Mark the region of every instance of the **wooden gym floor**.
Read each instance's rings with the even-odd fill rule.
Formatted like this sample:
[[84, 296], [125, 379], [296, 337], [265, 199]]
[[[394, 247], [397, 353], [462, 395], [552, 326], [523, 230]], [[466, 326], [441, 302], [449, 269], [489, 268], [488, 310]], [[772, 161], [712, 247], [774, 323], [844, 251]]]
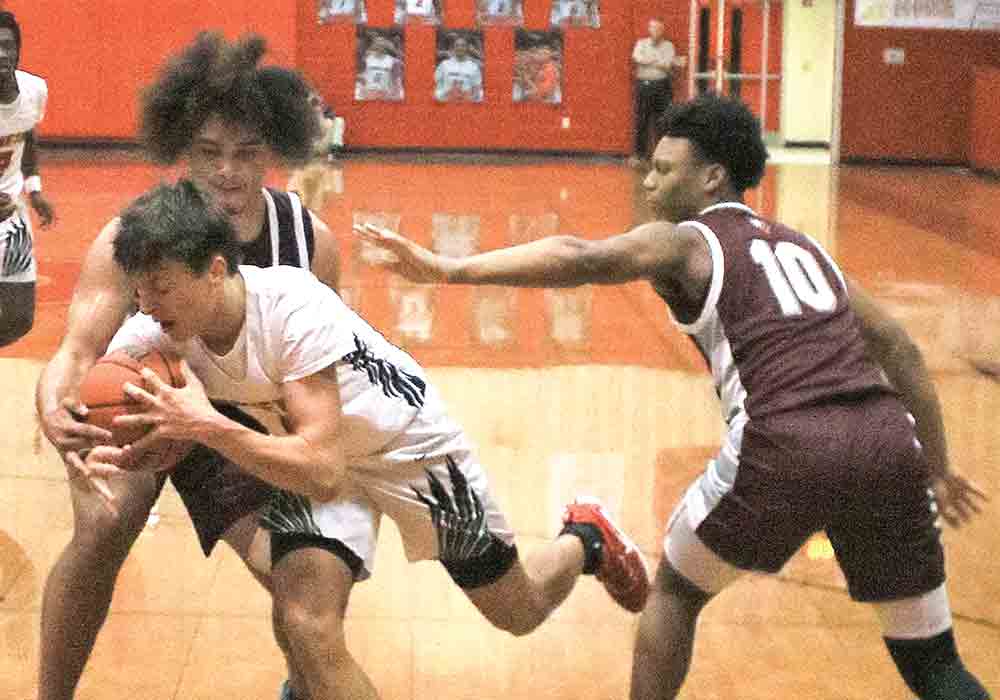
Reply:
[[[351, 222], [378, 219], [446, 252], [476, 251], [561, 231], [596, 237], [620, 231], [648, 216], [637, 198], [641, 176], [611, 159], [367, 156], [313, 168], [299, 183], [341, 239], [344, 296], [356, 309], [421, 360], [481, 449], [481, 456], [525, 551], [556, 534], [561, 506], [579, 492], [601, 496], [655, 564], [666, 519], [683, 488], [717, 447], [722, 428], [710, 382], [698, 357], [668, 322], [663, 305], [643, 286], [555, 291], [417, 287], [391, 278], [371, 266], [372, 253], [350, 237]], [[848, 273], [878, 295], [919, 339], [941, 392], [954, 464], [992, 490], [1000, 473], [1000, 383], [971, 369], [970, 358], [1000, 360], [1000, 183], [956, 169], [830, 166], [820, 159], [776, 156], [763, 186], [748, 197], [750, 204], [822, 239]], [[635, 618], [616, 608], [595, 581], [582, 580], [565, 606], [533, 636], [515, 640], [489, 628], [434, 563], [406, 564], [393, 526], [385, 523], [373, 579], [356, 587], [348, 613], [349, 643], [387, 700], [625, 699]], [[125, 152], [49, 151], [44, 165], [46, 192], [60, 215], [52, 229], [35, 231], [40, 277], [36, 326], [30, 336], [0, 352], [0, 414], [5, 418], [0, 456], [0, 700], [34, 698], [41, 591], [49, 568], [72, 534], [72, 516], [62, 463], [48, 445], [38, 448], [32, 393], [38, 373], [59, 342], [68, 302], [86, 249], [104, 222], [147, 187], [170, 175]], [[168, 487], [120, 576], [111, 613], [76, 697], [80, 699], [220, 700], [275, 697], [285, 669], [270, 632], [269, 599], [224, 546], [204, 560], [178, 498]], [[911, 697], [893, 670], [869, 608], [850, 603], [827, 543], [818, 536], [777, 577], [748, 577], [718, 597], [704, 613], [685, 700], [800, 698], [820, 700], [891, 700]], [[945, 534], [958, 641], [968, 663], [994, 692], [1000, 691], [1000, 495], [970, 528]], [[287, 175], [276, 172], [271, 183], [283, 187]]]

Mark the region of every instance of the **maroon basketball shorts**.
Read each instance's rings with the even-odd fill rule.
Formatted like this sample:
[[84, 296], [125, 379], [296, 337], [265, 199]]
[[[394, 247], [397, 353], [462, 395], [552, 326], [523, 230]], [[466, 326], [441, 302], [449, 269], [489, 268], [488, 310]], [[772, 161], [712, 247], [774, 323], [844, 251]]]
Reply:
[[[240, 519], [259, 510], [268, 503], [275, 488], [245, 472], [220, 454], [201, 445], [196, 445], [169, 474], [170, 479], [185, 505], [197, 533], [203, 551], [207, 557], [224, 533]], [[234, 407], [220, 403], [215, 405], [218, 410], [229, 418], [260, 432], [266, 432], [263, 426], [252, 417]]]
[[776, 572], [816, 531], [826, 531], [847, 581], [851, 597], [859, 601], [884, 601], [915, 596], [934, 589], [944, 581], [944, 559], [930, 485], [929, 469], [916, 439], [911, 415], [895, 396], [879, 394], [796, 411], [745, 424], [732, 487], [716, 500], [695, 530], [700, 539], [724, 560], [742, 569]]

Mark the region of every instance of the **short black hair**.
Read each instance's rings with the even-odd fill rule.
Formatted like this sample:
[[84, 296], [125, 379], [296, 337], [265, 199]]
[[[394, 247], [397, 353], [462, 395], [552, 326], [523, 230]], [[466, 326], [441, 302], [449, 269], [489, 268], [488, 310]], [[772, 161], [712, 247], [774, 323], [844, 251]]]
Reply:
[[734, 98], [708, 93], [689, 101], [672, 105], [657, 122], [657, 139], [668, 137], [687, 139], [695, 148], [698, 156], [705, 161], [722, 165], [727, 171], [731, 185], [739, 193], [756, 186], [764, 175], [768, 153], [763, 140], [760, 122], [743, 102]]
[[137, 198], [120, 214], [119, 229], [113, 243], [114, 261], [129, 275], [149, 272], [170, 261], [183, 263], [195, 274], [205, 273], [214, 255], [223, 255], [231, 273], [235, 273], [241, 257], [240, 246], [230, 219], [220, 210], [189, 179], [182, 179], [174, 184], [161, 184]]
[[297, 72], [282, 67], [258, 65], [266, 51], [266, 41], [258, 35], [247, 35], [231, 43], [217, 33], [201, 32], [189, 46], [169, 60], [154, 83], [145, 88], [142, 101], [141, 135], [150, 154], [159, 162], [174, 163], [189, 149], [196, 134], [210, 117], [217, 115], [228, 122], [257, 130], [271, 149], [291, 166], [309, 161], [313, 142], [321, 135], [309, 102], [310, 87]]
[[11, 30], [16, 43], [18, 58], [20, 57], [21, 43], [21, 30], [14, 14], [9, 11], [0, 11], [0, 28], [7, 28]]

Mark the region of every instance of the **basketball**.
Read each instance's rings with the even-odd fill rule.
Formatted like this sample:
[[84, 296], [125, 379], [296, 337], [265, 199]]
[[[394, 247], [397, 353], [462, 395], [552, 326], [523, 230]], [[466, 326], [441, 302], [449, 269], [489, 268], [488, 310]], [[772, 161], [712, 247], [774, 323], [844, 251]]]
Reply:
[[[116, 426], [113, 422], [117, 416], [141, 412], [142, 406], [124, 392], [124, 384], [129, 382], [140, 387], [146, 386], [140, 373], [143, 368], [150, 368], [166, 383], [174, 387], [183, 387], [185, 382], [178, 360], [166, 356], [158, 350], [126, 348], [110, 353], [100, 358], [86, 374], [80, 387], [80, 401], [88, 407], [86, 422], [111, 431], [113, 445], [121, 446], [135, 442], [148, 432], [150, 426]], [[178, 440], [164, 439], [157, 441], [132, 464], [118, 465], [125, 469], [160, 471], [172, 469], [190, 450], [194, 443]]]

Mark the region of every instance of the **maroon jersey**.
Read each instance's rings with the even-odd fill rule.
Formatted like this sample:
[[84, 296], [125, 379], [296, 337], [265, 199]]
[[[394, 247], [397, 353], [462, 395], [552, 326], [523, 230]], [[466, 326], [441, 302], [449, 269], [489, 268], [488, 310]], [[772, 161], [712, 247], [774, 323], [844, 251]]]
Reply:
[[687, 224], [699, 230], [710, 248], [713, 268], [707, 298], [693, 321], [682, 325], [709, 362], [727, 425], [721, 450], [684, 496], [684, 510], [699, 539], [723, 559], [740, 568], [776, 572], [815, 530], [827, 530], [853, 597], [858, 600], [890, 600], [931, 591], [944, 580], [944, 560], [928, 494], [929, 472], [914, 432], [913, 418], [885, 382], [880, 368], [867, 358], [860, 326], [850, 307], [846, 286], [838, 267], [816, 241], [783, 225], [761, 218], [744, 204], [726, 203], [708, 208]]
[[741, 203], [724, 203], [705, 210], [696, 220], [684, 223], [697, 227], [709, 244], [713, 261], [713, 273], [708, 295], [698, 318], [691, 324], [678, 324], [692, 338], [709, 363], [728, 423], [741, 412], [745, 419], [758, 419], [777, 413], [867, 393], [888, 391], [879, 368], [866, 358], [865, 344], [855, 317], [850, 308], [845, 282], [838, 267], [816, 241], [779, 223], [765, 220]]

